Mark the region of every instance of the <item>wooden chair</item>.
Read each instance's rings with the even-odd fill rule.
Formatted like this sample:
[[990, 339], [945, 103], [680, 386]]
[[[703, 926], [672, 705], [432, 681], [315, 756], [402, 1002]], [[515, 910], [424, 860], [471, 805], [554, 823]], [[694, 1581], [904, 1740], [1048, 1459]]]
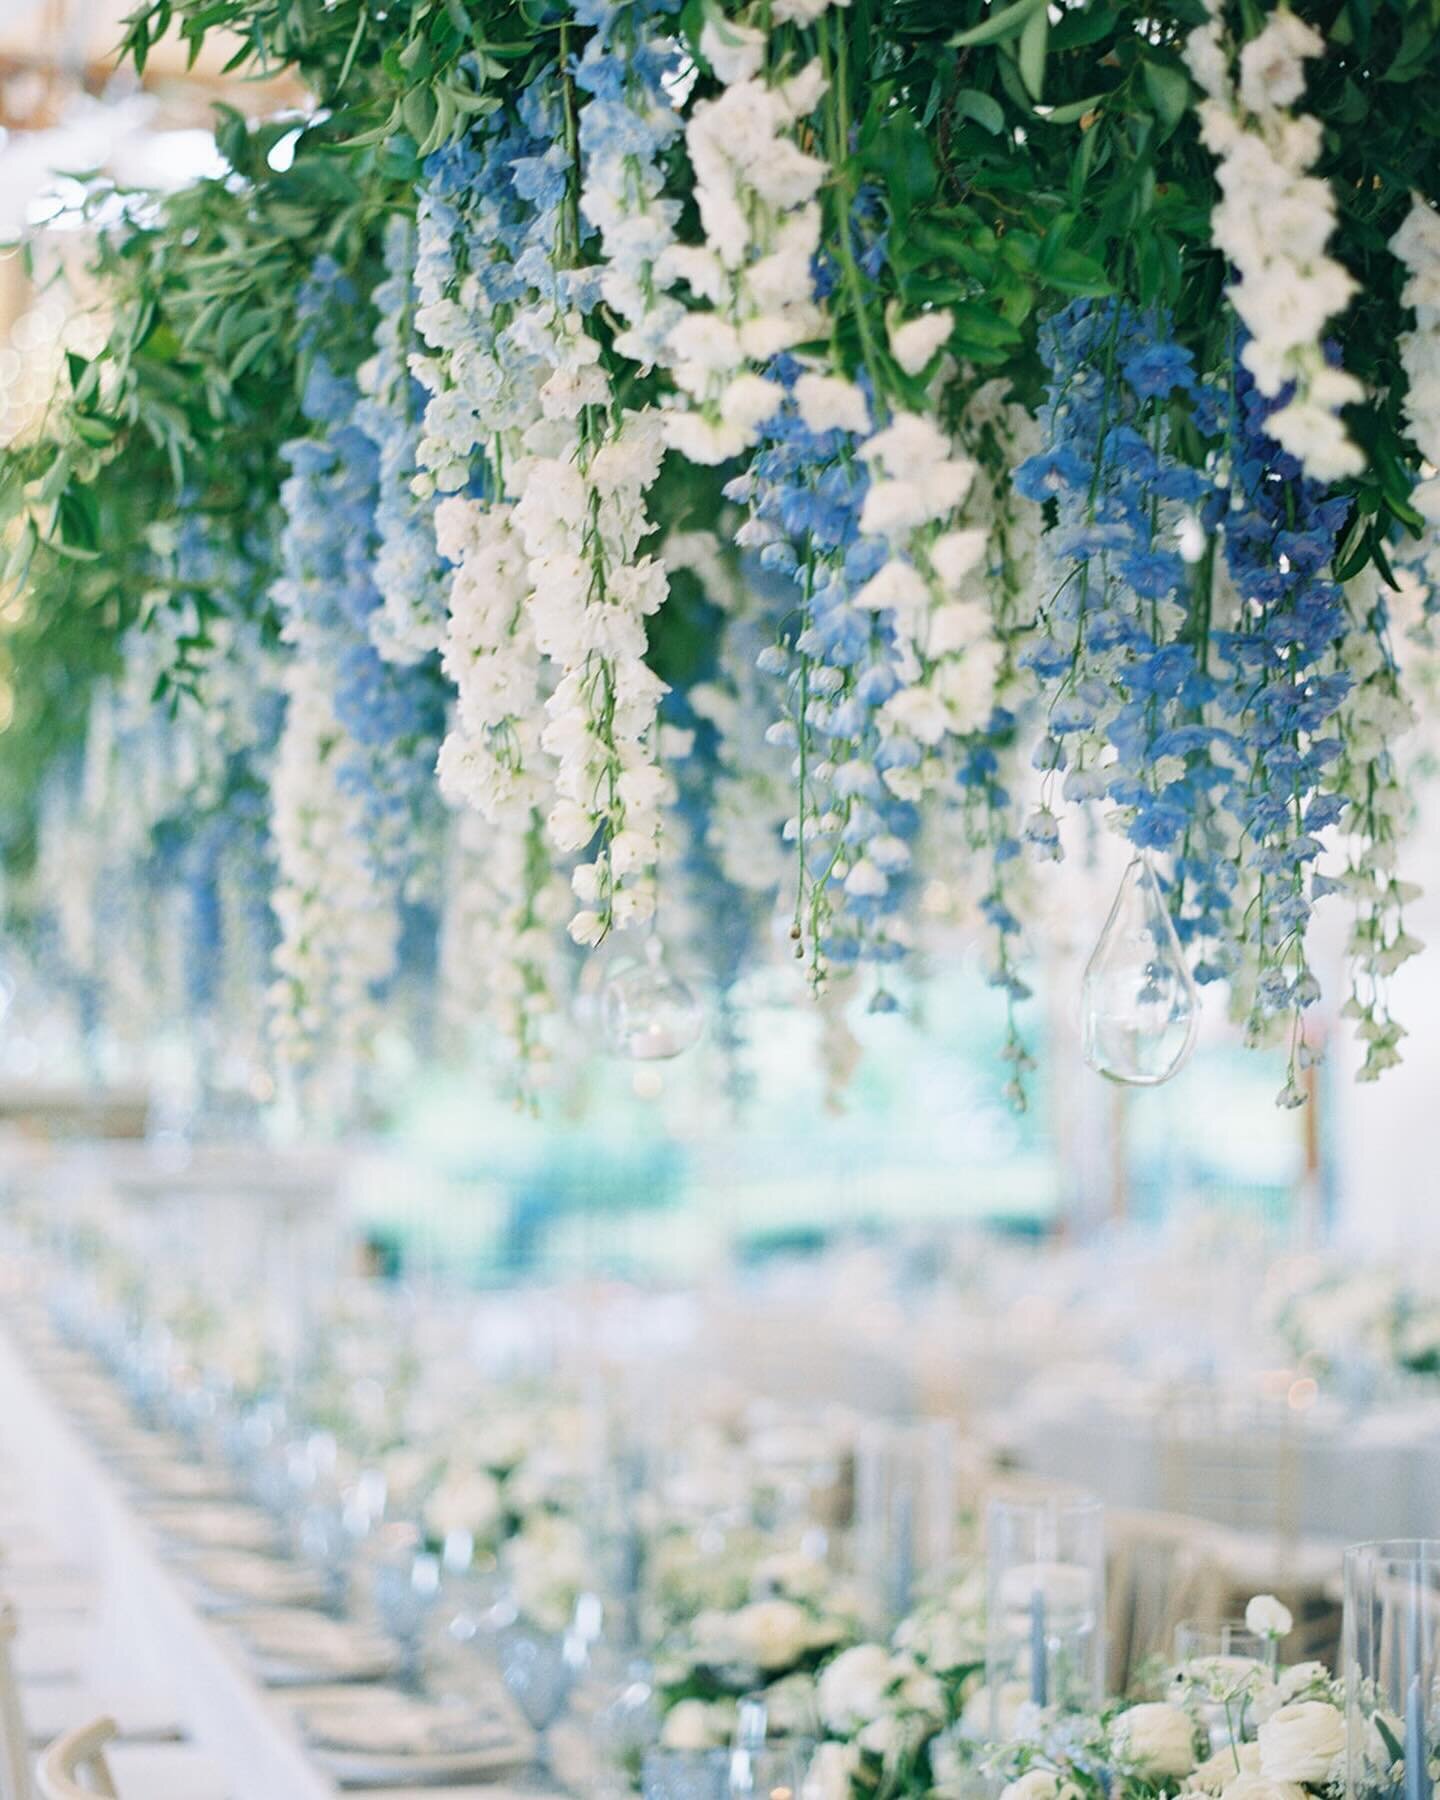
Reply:
[[1215, 1529], [1189, 1517], [1158, 1513], [1107, 1511], [1107, 1692], [1127, 1693], [1146, 1676], [1149, 1662], [1171, 1656], [1176, 1626], [1185, 1619], [1218, 1620], [1226, 1597], [1226, 1584]]
[[38, 1800], [93, 1800], [96, 1795], [103, 1800], [118, 1800], [118, 1794], [103, 1754], [105, 1745], [116, 1735], [117, 1727], [111, 1718], [102, 1718], [86, 1726], [75, 1729], [56, 1740], [42, 1756], [38, 1770]]
[[13, 1665], [12, 1647], [17, 1631], [17, 1618], [13, 1605], [7, 1600], [0, 1603], [0, 1800], [32, 1800], [28, 1742]]

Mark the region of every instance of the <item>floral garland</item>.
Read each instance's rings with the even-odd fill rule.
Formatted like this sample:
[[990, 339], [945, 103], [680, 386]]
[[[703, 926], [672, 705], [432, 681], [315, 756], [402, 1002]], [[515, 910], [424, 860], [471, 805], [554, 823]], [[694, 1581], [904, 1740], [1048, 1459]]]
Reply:
[[[21, 571], [51, 584], [16, 627], [43, 662], [54, 650], [32, 619], [106, 620], [87, 681], [103, 681], [106, 655], [149, 669], [130, 624], [152, 614], [178, 623], [156, 638], [160, 684], [193, 688], [213, 622], [199, 579], [149, 583], [154, 555], [134, 517], [236, 519], [256, 491], [255, 565], [234, 615], [310, 667], [329, 710], [297, 721], [288, 766], [324, 761], [365, 844], [370, 886], [407, 908], [432, 876], [443, 832], [433, 790], [480, 822], [455, 825], [449, 937], [470, 947], [503, 1037], [536, 1060], [574, 972], [557, 913], [581, 948], [654, 922], [664, 886], [667, 938], [704, 937], [723, 993], [768, 945], [761, 902], [732, 909], [733, 893], [782, 895], [790, 946], [818, 996], [837, 1067], [854, 1061], [845, 1006], [899, 1007], [891, 970], [927, 921], [979, 910], [1009, 1007], [1010, 1097], [1023, 1102], [1027, 857], [1058, 860], [1065, 807], [1094, 809], [1158, 868], [1185, 955], [1201, 984], [1224, 983], [1252, 1041], [1290, 1038], [1286, 1103], [1303, 1097], [1318, 986], [1305, 946], [1314, 905], [1338, 889], [1356, 906], [1349, 1001], [1371, 1079], [1400, 1055], [1385, 984], [1416, 947], [1395, 846], [1406, 817], [1398, 745], [1411, 713], [1396, 643], [1412, 593], [1440, 594], [1433, 412], [1440, 218], [1424, 158], [1376, 101], [1431, 68], [1425, 34], [1341, 0], [1325, 37], [1287, 6], [1098, 16], [1082, 43], [1033, 6], [965, 6], [952, 34], [823, 0], [680, 7], [671, 0], [571, 0], [544, 18], [508, 5], [467, 45], [403, 28], [393, 58], [333, 38], [333, 20], [269, 48], [297, 54], [326, 101], [281, 159], [271, 125], [225, 132], [234, 181], [196, 188], [103, 235], [97, 256], [111, 324], [102, 349], [70, 356], [58, 419], [0, 480]], [[195, 947], [190, 1011], [217, 1004], [204, 964], [224, 910], [226, 852], [209, 834], [205, 767], [175, 764], [208, 818], [179, 834], [147, 804], [124, 816], [184, 862]], [[671, 571], [708, 534], [734, 541], [751, 595], [742, 606], [670, 599]], [[173, 280], [173, 262], [192, 247], [221, 286]], [[44, 735], [30, 717], [0, 745], [7, 766]], [[1386, 146], [1374, 170], [1356, 155], [1366, 131]], [[307, 873], [281, 871], [286, 916]], [[307, 861], [295, 817], [276, 835]]]

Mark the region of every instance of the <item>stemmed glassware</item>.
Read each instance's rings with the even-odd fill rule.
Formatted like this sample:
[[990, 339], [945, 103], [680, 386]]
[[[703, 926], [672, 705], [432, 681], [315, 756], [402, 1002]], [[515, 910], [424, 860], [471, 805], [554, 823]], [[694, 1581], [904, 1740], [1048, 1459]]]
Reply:
[[568, 1708], [574, 1689], [586, 1670], [601, 1625], [601, 1609], [595, 1595], [581, 1594], [569, 1624], [559, 1631], [515, 1612], [499, 1629], [496, 1646], [502, 1681], [535, 1734], [532, 1761], [523, 1778], [526, 1787], [552, 1792], [558, 1784], [553, 1765], [551, 1733]]
[[376, 1617], [387, 1635], [394, 1641], [400, 1656], [399, 1681], [417, 1693], [424, 1686], [427, 1627], [440, 1599], [442, 1566], [439, 1556], [415, 1545], [413, 1534], [406, 1532], [402, 1541], [380, 1553], [374, 1565], [372, 1593]]

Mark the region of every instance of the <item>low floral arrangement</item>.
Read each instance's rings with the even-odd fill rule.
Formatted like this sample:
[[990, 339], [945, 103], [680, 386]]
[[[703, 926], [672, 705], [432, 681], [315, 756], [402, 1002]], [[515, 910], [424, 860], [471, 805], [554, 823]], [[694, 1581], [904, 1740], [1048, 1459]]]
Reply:
[[1395, 1376], [1440, 1376], [1440, 1309], [1435, 1300], [1435, 1285], [1424, 1267], [1373, 1265], [1361, 1268], [1313, 1257], [1277, 1265], [1268, 1298], [1268, 1314], [1273, 1329], [1299, 1361], [1353, 1386], [1366, 1387]]

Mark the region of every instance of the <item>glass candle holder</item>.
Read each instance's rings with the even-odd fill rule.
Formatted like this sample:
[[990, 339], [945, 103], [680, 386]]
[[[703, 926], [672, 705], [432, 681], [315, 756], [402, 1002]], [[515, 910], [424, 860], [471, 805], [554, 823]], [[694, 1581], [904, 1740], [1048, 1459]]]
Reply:
[[1345, 1551], [1342, 1664], [1347, 1716], [1346, 1789], [1350, 1800], [1383, 1794], [1396, 1800], [1431, 1800], [1437, 1731], [1436, 1682], [1437, 1639], [1440, 1635], [1440, 1540], [1386, 1540], [1353, 1546]]
[[957, 1502], [956, 1442], [953, 1424], [942, 1419], [907, 1423], [873, 1422], [865, 1427], [857, 1441], [855, 1551], [857, 1564], [872, 1591], [872, 1607], [878, 1627], [891, 1627], [911, 1609], [917, 1582], [948, 1565], [954, 1555]]
[[1187, 1620], [1176, 1626], [1172, 1695], [1177, 1702], [1188, 1704], [1207, 1730], [1211, 1753], [1253, 1739], [1257, 1725], [1252, 1710], [1255, 1696], [1273, 1680], [1279, 1651], [1276, 1641], [1249, 1630], [1242, 1619], [1210, 1623]]
[[642, 1762], [641, 1800], [800, 1800], [807, 1791], [807, 1778], [814, 1746], [809, 1742], [773, 1743], [752, 1747], [738, 1743], [729, 1749], [685, 1750], [660, 1747], [647, 1751]]
[[1104, 1535], [1102, 1502], [1088, 1495], [992, 1500], [987, 1513], [987, 1684], [990, 1696], [992, 1737], [1000, 1737], [1002, 1720], [1021, 1696], [1036, 1708], [1078, 1713], [1098, 1708], [1102, 1699], [1104, 1656]]

